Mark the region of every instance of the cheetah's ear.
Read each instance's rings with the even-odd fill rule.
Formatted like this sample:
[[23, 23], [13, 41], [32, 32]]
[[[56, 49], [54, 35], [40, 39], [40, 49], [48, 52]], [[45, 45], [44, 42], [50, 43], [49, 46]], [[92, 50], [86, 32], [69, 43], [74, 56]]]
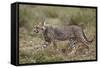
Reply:
[[46, 20], [43, 20], [41, 23], [42, 26], [45, 26], [46, 24]]
[[44, 27], [46, 25], [46, 21], [44, 21], [43, 24]]

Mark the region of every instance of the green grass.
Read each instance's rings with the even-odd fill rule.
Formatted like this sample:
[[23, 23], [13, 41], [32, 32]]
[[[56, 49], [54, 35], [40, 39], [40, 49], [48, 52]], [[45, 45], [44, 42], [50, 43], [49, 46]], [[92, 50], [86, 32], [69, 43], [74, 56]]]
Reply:
[[91, 43], [89, 47], [90, 47], [90, 51], [88, 55], [84, 53], [85, 51], [84, 46], [83, 48], [81, 43], [77, 44], [78, 47], [79, 45], [81, 46], [77, 48], [77, 51], [75, 55], [68, 55], [69, 52], [70, 54], [71, 48], [69, 46], [68, 41], [58, 42], [57, 43], [57, 49], [54, 49], [53, 45], [52, 44], [46, 48], [44, 49], [35, 49], [35, 47], [41, 47], [44, 41], [43, 42], [43, 37], [41, 33], [37, 34], [32, 31], [34, 26], [37, 25], [38, 25], [38, 23], [42, 21], [43, 18], [46, 18], [46, 24], [50, 25], [51, 26], [60, 26], [70, 24], [75, 24], [81, 26], [83, 28], [86, 35], [88, 39], [92, 39], [96, 34], [95, 35], [96, 30], [95, 25], [96, 27], [96, 10], [92, 8], [82, 8], [64, 7], [60, 7], [44, 6], [39, 6], [33, 5], [35, 6], [29, 5], [20, 5], [19, 8], [19, 41], [20, 39], [19, 46], [19, 62], [20, 64], [31, 63], [39, 63], [52, 62], [67, 61], [84, 60], [92, 60], [96, 59], [96, 40], [95, 40]]

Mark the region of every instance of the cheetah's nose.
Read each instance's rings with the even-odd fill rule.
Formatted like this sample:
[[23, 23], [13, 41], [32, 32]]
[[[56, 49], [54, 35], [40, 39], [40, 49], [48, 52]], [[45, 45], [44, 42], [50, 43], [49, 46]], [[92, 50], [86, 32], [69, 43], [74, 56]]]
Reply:
[[33, 30], [33, 32], [38, 33], [38, 31], [37, 30]]

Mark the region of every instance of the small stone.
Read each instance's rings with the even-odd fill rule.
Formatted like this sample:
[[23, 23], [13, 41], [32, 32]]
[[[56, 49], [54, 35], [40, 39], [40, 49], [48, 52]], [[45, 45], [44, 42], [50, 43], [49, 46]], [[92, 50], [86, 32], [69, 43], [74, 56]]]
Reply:
[[48, 47], [46, 46], [48, 45], [43, 45], [44, 48]]

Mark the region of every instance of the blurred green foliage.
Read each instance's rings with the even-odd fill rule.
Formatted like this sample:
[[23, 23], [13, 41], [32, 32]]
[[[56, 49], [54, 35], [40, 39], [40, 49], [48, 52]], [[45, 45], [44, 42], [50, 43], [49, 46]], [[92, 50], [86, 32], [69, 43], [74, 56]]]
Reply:
[[[95, 41], [91, 44], [92, 46], [90, 48], [91, 50], [89, 55], [80, 54], [75, 56], [66, 56], [66, 54], [61, 51], [63, 50], [64, 52], [64, 50], [68, 52], [68, 43], [62, 42], [64, 43], [59, 43], [58, 46], [58, 50], [59, 50], [57, 53], [55, 49], [53, 49], [53, 45], [51, 43], [51, 47], [50, 45], [47, 49], [37, 51], [35, 50], [34, 52], [34, 47], [38, 45], [40, 45], [40, 47], [43, 42], [43, 38], [42, 34], [37, 34], [32, 31], [34, 26], [37, 25], [38, 25], [38, 23], [42, 21], [43, 17], [44, 18], [46, 19], [46, 23], [52, 26], [58, 26], [71, 24], [69, 25], [78, 25], [84, 28], [84, 31], [88, 38], [91, 39], [91, 36], [96, 35], [95, 33], [96, 29], [96, 9], [92, 8], [83, 8], [71, 7], [67, 7], [47, 6], [31, 5], [19, 5], [19, 38], [20, 42], [19, 45], [20, 43], [19, 50], [19, 62], [20, 64], [29, 63], [37, 63], [50, 62], [65, 61], [82, 60], [96, 59], [96, 54], [95, 47], [96, 43]], [[81, 52], [81, 50], [79, 49], [77, 50]]]

